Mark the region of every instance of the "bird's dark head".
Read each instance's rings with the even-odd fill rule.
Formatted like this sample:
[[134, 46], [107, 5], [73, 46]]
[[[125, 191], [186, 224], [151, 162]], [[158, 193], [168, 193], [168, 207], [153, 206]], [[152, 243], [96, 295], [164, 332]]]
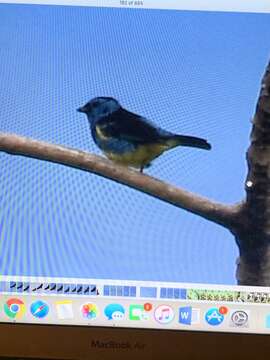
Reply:
[[117, 100], [111, 97], [96, 97], [88, 102], [83, 106], [77, 109], [78, 112], [85, 113], [88, 117], [91, 120], [95, 120], [106, 116], [120, 109], [122, 107], [121, 106]]

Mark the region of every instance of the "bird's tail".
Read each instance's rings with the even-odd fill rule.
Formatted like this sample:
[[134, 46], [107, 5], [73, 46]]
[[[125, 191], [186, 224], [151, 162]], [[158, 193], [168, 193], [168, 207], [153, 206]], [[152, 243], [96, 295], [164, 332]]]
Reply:
[[178, 146], [185, 146], [198, 148], [202, 149], [209, 150], [211, 149], [211, 145], [204, 139], [196, 137], [191, 136], [179, 135], [171, 135], [166, 142], [170, 147], [171, 148]]

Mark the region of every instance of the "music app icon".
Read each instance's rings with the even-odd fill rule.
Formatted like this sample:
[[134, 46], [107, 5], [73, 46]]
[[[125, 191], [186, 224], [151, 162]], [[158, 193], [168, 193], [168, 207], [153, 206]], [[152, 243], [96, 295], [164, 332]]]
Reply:
[[172, 308], [170, 306], [166, 305], [160, 305], [155, 309], [154, 316], [156, 321], [162, 324], [166, 324], [171, 322], [173, 320], [174, 316], [174, 312]]

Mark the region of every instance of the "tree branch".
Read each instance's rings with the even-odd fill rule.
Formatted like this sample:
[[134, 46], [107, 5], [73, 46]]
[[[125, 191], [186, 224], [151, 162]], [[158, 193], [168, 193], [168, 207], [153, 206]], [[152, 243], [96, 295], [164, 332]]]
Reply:
[[131, 169], [116, 164], [100, 156], [88, 153], [82, 151], [31, 139], [13, 134], [0, 133], [0, 151], [16, 155], [21, 155], [60, 164], [90, 172], [115, 181], [148, 194], [155, 197], [214, 222], [227, 228], [232, 229], [237, 221], [239, 212], [241, 211], [241, 205], [227, 206], [219, 203], [213, 202], [205, 198], [173, 186], [154, 178]]

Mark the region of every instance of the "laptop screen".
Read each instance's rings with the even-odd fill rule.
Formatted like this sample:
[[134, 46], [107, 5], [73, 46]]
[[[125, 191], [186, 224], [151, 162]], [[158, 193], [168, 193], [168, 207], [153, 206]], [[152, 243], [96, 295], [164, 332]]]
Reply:
[[232, 2], [168, 1], [93, 1], [26, 1], [1, 1], [0, 8], [0, 87], [1, 107], [0, 130], [1, 167], [0, 180], [0, 252], [1, 322], [93, 326], [264, 333], [270, 330], [269, 294], [270, 277], [268, 257], [269, 213], [267, 200], [269, 172], [269, 136], [270, 81], [266, 71], [269, 58], [270, 6], [262, 0], [252, 4], [240, 0]]

